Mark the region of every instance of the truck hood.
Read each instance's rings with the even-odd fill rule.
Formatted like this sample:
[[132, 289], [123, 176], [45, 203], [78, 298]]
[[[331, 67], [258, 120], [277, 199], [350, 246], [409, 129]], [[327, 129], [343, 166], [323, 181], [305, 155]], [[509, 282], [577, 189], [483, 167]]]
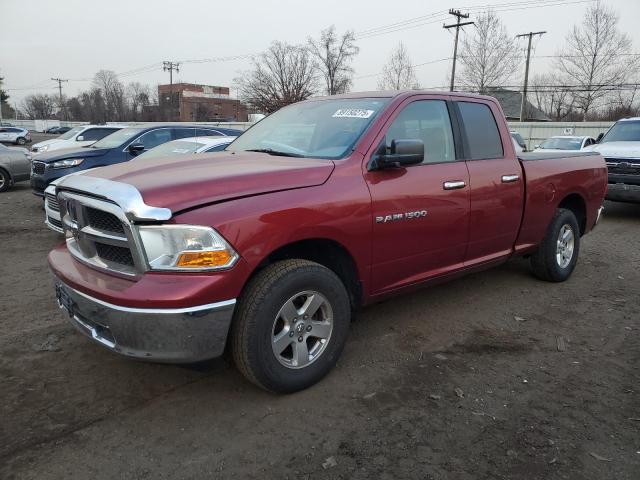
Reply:
[[636, 159], [640, 158], [640, 142], [622, 141], [620, 142], [607, 142], [587, 147], [583, 150], [599, 152], [603, 157], [618, 158], [629, 158]]
[[110, 151], [109, 149], [104, 149], [82, 148], [73, 147], [73, 148], [58, 149], [48, 152], [37, 154], [36, 159], [43, 162], [48, 163], [64, 159], [97, 157], [104, 155]]
[[221, 153], [188, 155], [163, 158], [135, 159], [131, 161], [94, 170], [86, 175], [128, 184], [132, 185], [139, 191], [147, 205], [169, 209], [174, 213], [194, 207], [242, 197], [278, 191], [321, 185], [329, 178], [335, 166], [332, 160], [284, 157], [254, 152], [240, 152], [236, 153], [220, 152]]

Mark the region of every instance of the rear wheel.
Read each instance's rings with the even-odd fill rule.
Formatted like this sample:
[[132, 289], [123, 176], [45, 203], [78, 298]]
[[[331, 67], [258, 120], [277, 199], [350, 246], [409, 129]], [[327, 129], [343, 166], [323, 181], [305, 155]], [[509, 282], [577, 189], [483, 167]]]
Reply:
[[16, 141], [18, 145], [25, 145], [26, 143], [26, 139], [23, 137], [18, 137]]
[[293, 392], [309, 387], [321, 379], [334, 367], [345, 344], [349, 328], [351, 311], [348, 294], [342, 282], [334, 272], [319, 264], [310, 261], [293, 259], [275, 263], [265, 268], [250, 281], [238, 304], [232, 330], [232, 351], [234, 360], [238, 368], [250, 381], [267, 390], [283, 393]]
[[580, 246], [580, 229], [575, 215], [572, 211], [560, 208], [556, 213], [549, 226], [546, 234], [538, 250], [531, 258], [531, 267], [535, 276], [543, 280], [553, 282], [562, 282], [569, 278], [575, 268], [578, 258]]
[[0, 170], [0, 192], [4, 192], [5, 191], [10, 187], [11, 183], [11, 179], [9, 175], [5, 170], [1, 169]]

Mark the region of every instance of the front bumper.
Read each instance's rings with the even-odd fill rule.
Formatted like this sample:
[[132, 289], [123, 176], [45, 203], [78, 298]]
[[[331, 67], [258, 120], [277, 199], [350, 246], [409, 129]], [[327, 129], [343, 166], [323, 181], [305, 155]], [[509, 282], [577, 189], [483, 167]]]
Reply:
[[609, 183], [607, 192], [605, 198], [608, 200], [624, 202], [640, 203], [640, 185], [627, 184], [621, 183]]
[[236, 301], [235, 299], [187, 308], [160, 308], [156, 309], [123, 307], [105, 302], [80, 292], [65, 284], [55, 276], [56, 297], [60, 307], [67, 311], [71, 322], [79, 331], [108, 349], [126, 356], [153, 361], [173, 363], [190, 363], [220, 356], [223, 352]]

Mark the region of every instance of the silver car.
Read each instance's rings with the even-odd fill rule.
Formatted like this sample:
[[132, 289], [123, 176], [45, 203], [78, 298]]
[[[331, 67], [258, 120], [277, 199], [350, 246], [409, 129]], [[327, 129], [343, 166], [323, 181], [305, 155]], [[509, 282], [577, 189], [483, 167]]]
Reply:
[[26, 181], [30, 179], [31, 158], [30, 154], [25, 148], [11, 148], [0, 144], [0, 192], [4, 192], [11, 186], [17, 182]]

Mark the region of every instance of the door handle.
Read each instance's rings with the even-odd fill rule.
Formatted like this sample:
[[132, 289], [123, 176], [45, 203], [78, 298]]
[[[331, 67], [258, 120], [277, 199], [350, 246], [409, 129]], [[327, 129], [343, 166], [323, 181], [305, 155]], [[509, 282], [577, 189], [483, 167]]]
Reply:
[[503, 175], [501, 179], [502, 181], [502, 183], [510, 183], [515, 182], [519, 180], [520, 176], [516, 174], [511, 174], [513, 175]]
[[458, 180], [460, 181], [445, 181], [443, 184], [443, 189], [446, 190], [451, 190], [464, 188], [467, 184], [463, 181]]

